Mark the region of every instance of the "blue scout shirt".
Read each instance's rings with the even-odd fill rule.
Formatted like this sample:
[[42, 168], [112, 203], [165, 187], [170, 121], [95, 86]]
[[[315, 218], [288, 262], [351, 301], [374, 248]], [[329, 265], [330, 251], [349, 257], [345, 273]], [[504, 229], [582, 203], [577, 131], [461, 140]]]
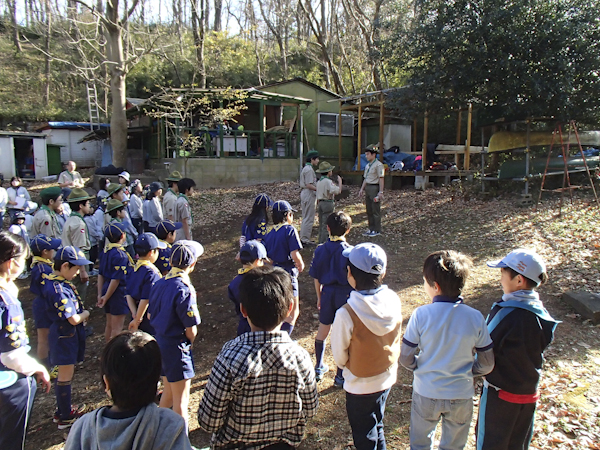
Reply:
[[159, 239], [159, 241], [164, 242], [168, 247], [164, 249], [159, 249], [159, 254], [158, 258], [154, 264], [163, 275], [167, 274], [171, 270], [170, 259], [172, 251], [172, 245], [166, 242]]
[[83, 312], [79, 296], [76, 289], [71, 282], [67, 281], [63, 276], [52, 273], [43, 276], [42, 285], [42, 294], [46, 300], [49, 307], [49, 314], [53, 322], [51, 328], [58, 332], [58, 336], [70, 336], [73, 334], [75, 327], [83, 326], [82, 323], [74, 326], [68, 320], [70, 317]]
[[352, 247], [342, 238], [330, 238], [325, 242], [317, 247], [309, 270], [309, 275], [313, 278], [317, 279], [322, 286], [329, 285], [337, 285], [349, 288], [348, 293], [352, 290], [347, 280], [347, 269], [348, 259], [342, 255], [343, 250]]
[[[24, 316], [20, 301], [14, 295], [10, 293], [7, 287], [2, 285], [0, 289], [0, 353], [7, 353], [16, 349], [24, 347], [29, 345], [29, 340], [27, 335]], [[0, 371], [10, 370], [0, 363]]]
[[127, 294], [131, 296], [138, 305], [140, 300], [148, 300], [150, 297], [150, 291], [154, 284], [162, 277], [157, 268], [150, 261], [144, 260], [137, 260], [133, 269], [128, 271], [126, 279], [127, 283]]
[[200, 324], [201, 319], [197, 308], [196, 293], [187, 275], [181, 269], [173, 268], [166, 276], [156, 282], [150, 294], [148, 311], [150, 316], [150, 323], [156, 331], [158, 337], [181, 340], [187, 340], [185, 333], [186, 328]]
[[248, 224], [245, 220], [242, 227], [242, 235], [246, 237], [246, 242], [250, 240], [263, 240], [267, 232], [267, 223], [265, 218], [258, 218], [254, 223]]
[[50, 316], [48, 313], [46, 302], [42, 294], [42, 287], [43, 275], [50, 275], [53, 271], [53, 267], [52, 269], [53, 262], [35, 255], [32, 263], [30, 292], [36, 296], [33, 302], [33, 311], [35, 322], [46, 323], [50, 323]]
[[264, 238], [263, 244], [266, 246], [268, 257], [277, 265], [287, 269], [295, 266], [291, 256], [292, 252], [303, 248], [298, 234], [294, 226], [287, 224], [276, 224], [273, 228]]
[[132, 260], [128, 253], [124, 250], [120, 244], [109, 243], [107, 247], [108, 249], [100, 262], [99, 271], [104, 278], [102, 290], [103, 295], [107, 292], [111, 279], [119, 280], [119, 285], [109, 300], [120, 299], [125, 299], [126, 291], [126, 281], [127, 274], [132, 268]]
[[240, 284], [244, 276], [244, 274], [251, 270], [250, 268], [243, 268], [238, 270], [238, 274], [231, 282], [228, 287], [228, 297], [234, 304], [236, 312], [239, 318], [239, 321], [237, 331], [237, 335], [240, 336], [240, 335], [251, 331], [250, 326], [247, 319], [242, 315], [240, 308], [241, 300], [240, 302], [239, 291]]

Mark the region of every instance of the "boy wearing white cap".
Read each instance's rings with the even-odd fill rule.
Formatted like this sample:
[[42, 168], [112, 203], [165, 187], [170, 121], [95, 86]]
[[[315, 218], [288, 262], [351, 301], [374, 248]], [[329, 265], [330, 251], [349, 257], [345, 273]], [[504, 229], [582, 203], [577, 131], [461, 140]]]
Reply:
[[363, 243], [345, 250], [341, 253], [349, 259], [348, 270], [348, 282], [355, 290], [351, 292], [347, 304], [337, 310], [331, 332], [331, 348], [337, 366], [343, 369], [344, 387], [346, 394], [346, 408], [356, 450], [386, 449], [383, 427], [385, 404], [391, 387], [396, 381], [401, 342], [401, 303], [397, 294], [382, 283], [386, 271], [387, 257], [383, 249], [373, 243]]
[[499, 261], [488, 262], [488, 266], [501, 269], [500, 283], [504, 294], [501, 301], [494, 303], [487, 319], [487, 327], [494, 344], [495, 368], [486, 377], [480, 403], [476, 436], [478, 450], [523, 450], [528, 448], [532, 437], [536, 403], [539, 398], [538, 385], [544, 359], [543, 352], [553, 339], [553, 334], [558, 322], [552, 318], [541, 302], [535, 288], [547, 281], [546, 267], [541, 257], [530, 249], [516, 249]]

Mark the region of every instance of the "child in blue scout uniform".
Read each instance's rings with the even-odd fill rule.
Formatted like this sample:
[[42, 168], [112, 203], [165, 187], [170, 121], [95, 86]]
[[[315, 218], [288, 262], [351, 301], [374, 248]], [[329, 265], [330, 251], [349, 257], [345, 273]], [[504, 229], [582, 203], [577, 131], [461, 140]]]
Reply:
[[488, 262], [488, 266], [501, 269], [500, 283], [504, 293], [501, 300], [493, 305], [487, 320], [487, 326], [494, 345], [495, 367], [486, 377], [481, 397], [476, 434], [477, 450], [523, 450], [528, 448], [533, 434], [536, 403], [539, 397], [538, 385], [544, 360], [543, 352], [553, 339], [554, 330], [559, 322], [552, 318], [541, 302], [535, 288], [547, 281], [546, 267], [542, 258], [530, 249], [516, 249], [499, 261]]
[[[323, 358], [325, 350], [325, 341], [329, 334], [331, 326], [334, 320], [336, 311], [346, 303], [352, 289], [347, 279], [347, 269], [348, 259], [341, 253], [346, 249], [351, 247], [346, 241], [346, 237], [351, 228], [352, 221], [349, 215], [341, 211], [330, 214], [326, 221], [329, 238], [326, 242], [316, 248], [309, 272], [314, 281], [317, 298], [317, 307], [319, 311], [319, 326], [315, 341], [315, 352], [316, 362], [315, 371], [318, 382], [329, 369], [323, 362]], [[334, 382], [336, 386], [343, 387], [342, 369], [338, 368]]]
[[267, 194], [262, 193], [255, 198], [251, 213], [246, 218], [242, 226], [242, 231], [240, 239], [240, 247], [242, 247], [245, 242], [252, 240], [263, 240], [267, 232], [267, 225], [269, 220], [268, 213], [268, 209], [274, 204]]
[[241, 247], [239, 257], [240, 261], [243, 265], [243, 268], [238, 270], [238, 274], [228, 286], [228, 295], [230, 300], [234, 303], [236, 312], [239, 318], [239, 322], [237, 330], [237, 336], [251, 331], [247, 318], [242, 315], [240, 307], [241, 302], [239, 288], [244, 275], [253, 268], [263, 266], [264, 262], [267, 258], [267, 252], [263, 244], [256, 240], [249, 240]]
[[53, 259], [56, 251], [61, 245], [61, 240], [48, 237], [44, 235], [37, 235], [30, 242], [30, 248], [33, 254], [30, 291], [36, 296], [32, 304], [32, 310], [35, 326], [37, 330], [37, 355], [41, 362], [50, 369], [48, 335], [50, 326], [52, 322], [51, 318], [48, 312], [48, 305], [46, 301], [42, 296], [41, 284], [44, 274], [48, 275], [52, 273]]
[[265, 237], [263, 242], [267, 250], [268, 257], [272, 260], [275, 266], [281, 267], [289, 273], [292, 279], [292, 283], [294, 296], [294, 307], [290, 315], [283, 324], [281, 329], [291, 334], [292, 331], [299, 314], [299, 299], [298, 276], [304, 269], [304, 263], [299, 251], [303, 248], [297, 231], [293, 225], [293, 210], [290, 204], [286, 201], [276, 201], [273, 206], [273, 217], [274, 227]]
[[150, 321], [156, 333], [156, 339], [161, 350], [162, 360], [164, 390], [160, 402], [161, 407], [170, 407], [187, 421], [191, 379], [194, 375], [194, 367], [192, 355], [192, 346], [197, 334], [197, 325], [201, 322], [197, 307], [196, 292], [189, 278], [189, 274], [194, 270], [197, 259], [203, 252], [203, 248], [198, 242], [182, 240], [177, 242], [173, 247], [171, 258], [172, 270], [162, 279], [157, 281], [150, 294], [148, 313]]
[[160, 241], [166, 243], [166, 248], [159, 249], [159, 253], [157, 261], [154, 263], [164, 277], [171, 269], [170, 260], [172, 249], [172, 245], [175, 241], [176, 231], [182, 228], [182, 224], [179, 222], [173, 222], [169, 220], [164, 220], [157, 225], [154, 231], [154, 233]]
[[27, 424], [37, 388], [36, 379], [43, 383], [47, 393], [51, 387], [48, 373], [44, 366], [27, 354], [30, 349], [22, 307], [17, 297], [18, 289], [14, 283], [17, 276], [23, 271], [28, 253], [27, 244], [21, 238], [6, 232], [0, 232], [0, 449], [5, 450], [23, 450]]
[[155, 333], [146, 316], [151, 289], [156, 282], [161, 278], [161, 274], [154, 264], [158, 257], [160, 249], [165, 249], [167, 246], [165, 242], [159, 241], [155, 235], [150, 233], [141, 233], [137, 239], [135, 245], [135, 250], [139, 257], [132, 270], [127, 273], [127, 299], [132, 315], [132, 320], [129, 325], [129, 330], [135, 330], [139, 329], [148, 333], [154, 335]]
[[89, 318], [89, 311], [83, 310], [77, 290], [71, 282], [79, 271], [81, 266], [90, 264], [82, 250], [72, 246], [66, 246], [58, 250], [54, 258], [53, 274], [44, 276], [42, 283], [42, 289], [43, 295], [49, 305], [52, 322], [49, 333], [50, 355], [50, 363], [58, 366], [58, 375], [56, 380], [55, 389], [57, 404], [57, 411], [54, 416], [54, 421], [58, 423], [58, 429], [64, 429], [70, 427], [77, 418], [81, 416], [82, 409], [71, 406], [71, 384], [74, 373], [74, 367], [76, 363], [83, 361], [85, 350], [85, 331], [83, 323]]
[[105, 338], [107, 342], [122, 331], [126, 315], [129, 311], [126, 298], [126, 280], [127, 274], [132, 268], [133, 263], [130, 256], [123, 248], [126, 239], [125, 224], [118, 222], [111, 222], [104, 228], [104, 235], [108, 241], [107, 250], [100, 263], [98, 282], [98, 306], [104, 308], [106, 316]]

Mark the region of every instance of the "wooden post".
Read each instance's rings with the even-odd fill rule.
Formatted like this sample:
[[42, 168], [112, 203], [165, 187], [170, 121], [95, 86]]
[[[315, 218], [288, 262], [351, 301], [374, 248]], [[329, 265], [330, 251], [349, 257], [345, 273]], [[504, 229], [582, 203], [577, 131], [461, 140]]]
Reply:
[[338, 130], [338, 170], [342, 169], [341, 168], [342, 158], [342, 116], [341, 103], [340, 101], [340, 106], [338, 120], [339, 125]]
[[426, 168], [427, 158], [427, 151], [428, 129], [428, 114], [429, 113], [425, 112], [424, 119], [423, 143], [422, 146], [422, 168], [423, 172]]
[[413, 142], [411, 151], [416, 152], [417, 150], [417, 121], [416, 117], [413, 121], [413, 131], [412, 129], [413, 137]]
[[360, 171], [361, 169], [361, 160], [362, 138], [362, 107], [360, 104], [358, 107], [358, 140], [357, 147], [358, 145], [357, 156], [357, 170]]
[[384, 136], [385, 114], [385, 110], [384, 105], [383, 94], [380, 94], [380, 106], [379, 129], [379, 158], [382, 163], [384, 158], [383, 156], [384, 150]]
[[472, 105], [470, 102], [468, 108], [467, 131], [467, 136], [465, 149], [464, 164], [464, 170], [469, 170], [470, 164], [470, 150], [471, 140], [472, 118]]
[[459, 109], [458, 112], [457, 126], [456, 135], [456, 145], [460, 145], [461, 143], [461, 131], [462, 113], [462, 109]]
[[259, 139], [260, 151], [262, 152], [262, 156], [260, 157], [264, 157], [264, 147], [265, 141], [264, 137], [265, 125], [264, 118], [265, 106], [263, 102], [261, 102], [263, 101], [259, 102], [259, 114], [260, 132]]

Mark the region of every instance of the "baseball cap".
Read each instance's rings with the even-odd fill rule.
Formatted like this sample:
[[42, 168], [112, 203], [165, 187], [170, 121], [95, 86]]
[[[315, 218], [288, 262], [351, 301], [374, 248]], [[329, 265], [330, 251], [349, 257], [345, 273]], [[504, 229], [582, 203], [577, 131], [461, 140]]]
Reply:
[[508, 267], [539, 285], [542, 281], [540, 276], [547, 271], [543, 260], [535, 251], [524, 248], [519, 248], [511, 252], [501, 260], [487, 262], [487, 266], [494, 268], [503, 268]]
[[163, 189], [163, 185], [159, 182], [152, 182], [149, 186], [149, 191], [153, 193], [159, 191], [157, 190]]
[[347, 257], [352, 264], [359, 269], [367, 273], [380, 275], [386, 272], [387, 258], [385, 251], [378, 245], [371, 243], [361, 243], [361, 244], [347, 249], [342, 252], [343, 256]]
[[306, 155], [306, 159], [311, 158], [309, 159], [319, 158], [319, 154], [318, 151], [314, 150], [310, 150]]
[[273, 211], [285, 212], [288, 211], [295, 211], [293, 212], [297, 211], [291, 207], [290, 203], [284, 200], [276, 201], [273, 205]]
[[137, 252], [146, 253], [156, 248], [162, 249], [167, 248], [167, 244], [159, 240], [154, 234], [150, 233], [143, 233], [138, 236], [135, 242], [135, 248]]
[[378, 154], [380, 153], [380, 149], [376, 146], [369, 146], [363, 151], [365, 152], [369, 152], [373, 153]]
[[170, 261], [173, 266], [190, 266], [203, 254], [204, 250], [203, 246], [199, 242], [188, 240], [180, 240], [175, 243], [172, 248], [171, 259]]
[[155, 228], [156, 232], [160, 232], [162, 231], [165, 235], [169, 233], [177, 230], [182, 228], [182, 223], [180, 222], [174, 222], [170, 220], [164, 220], [158, 224]]
[[267, 194], [263, 193], [261, 193], [255, 198], [254, 205], [259, 206], [267, 207], [271, 207], [273, 204], [273, 202]]
[[47, 201], [52, 200], [56, 200], [62, 193], [62, 189], [57, 186], [53, 186], [55, 187], [50, 187], [45, 189], [40, 192], [40, 196], [42, 199]]
[[123, 178], [128, 181], [130, 181], [130, 176], [129, 172], [125, 171], [122, 171], [118, 176]]
[[25, 219], [25, 215], [23, 211], [16, 211], [13, 215], [13, 221], [19, 219]]
[[104, 236], [110, 240], [116, 239], [116, 238], [121, 236], [126, 230], [126, 224], [119, 222], [111, 222], [105, 226], [104, 231]]
[[61, 240], [59, 239], [49, 237], [43, 234], [39, 234], [30, 240], [30, 245], [31, 249], [37, 253], [41, 253], [42, 250], [57, 250], [61, 245]]
[[240, 259], [242, 263], [246, 262], [253, 262], [259, 259], [267, 259], [267, 252], [265, 246], [260, 242], [256, 240], [250, 240], [243, 245], [240, 250]]
[[54, 260], [57, 261], [66, 261], [72, 264], [79, 266], [88, 265], [93, 263], [86, 258], [84, 252], [80, 249], [76, 247], [72, 246], [66, 246], [59, 249], [56, 254]]
[[111, 199], [107, 202], [105, 212], [107, 213], [114, 210], [124, 206], [124, 204], [119, 200], [115, 199]]

